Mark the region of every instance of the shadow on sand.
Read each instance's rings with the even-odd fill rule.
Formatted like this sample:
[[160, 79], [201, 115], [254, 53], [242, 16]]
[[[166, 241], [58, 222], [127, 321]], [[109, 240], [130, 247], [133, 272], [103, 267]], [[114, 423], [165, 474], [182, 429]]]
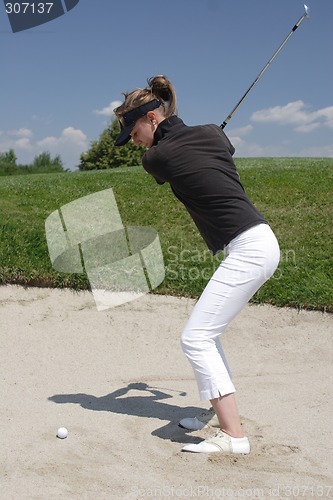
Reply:
[[[131, 383], [124, 387], [104, 396], [98, 397], [84, 393], [70, 394], [60, 394], [49, 397], [48, 400], [58, 404], [79, 404], [82, 408], [94, 411], [103, 411], [132, 416], [147, 418], [151, 418], [168, 421], [168, 423], [154, 430], [152, 435], [175, 442], [183, 443], [201, 441], [193, 436], [187, 435], [187, 431], [178, 425], [179, 420], [186, 417], [193, 417], [202, 411], [202, 408], [192, 406], [184, 408], [163, 402], [163, 400], [171, 400], [173, 396], [155, 387], [151, 387], [145, 383]], [[163, 388], [163, 390], [170, 392], [176, 392], [182, 396], [186, 396], [186, 393]], [[137, 391], [143, 391], [143, 395], [138, 395]], [[128, 394], [131, 391], [135, 391], [135, 395]]]

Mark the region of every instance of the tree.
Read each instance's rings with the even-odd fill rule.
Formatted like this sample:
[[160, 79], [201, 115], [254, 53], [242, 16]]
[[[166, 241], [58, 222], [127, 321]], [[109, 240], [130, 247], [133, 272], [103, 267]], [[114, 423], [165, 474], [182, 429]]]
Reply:
[[17, 158], [13, 149], [10, 149], [8, 152], [0, 153], [0, 175], [13, 175], [35, 173], [46, 173], [67, 172], [68, 170], [64, 169], [60, 154], [52, 158], [49, 152], [43, 152], [35, 157], [31, 164], [17, 164]]
[[50, 152], [43, 152], [35, 157], [31, 166], [31, 171], [40, 173], [41, 172], [49, 173], [50, 172], [61, 172], [65, 171], [63, 165], [60, 155], [55, 156], [52, 160]]
[[16, 172], [17, 168], [17, 163], [16, 165], [17, 158], [13, 149], [10, 149], [8, 152], [0, 153], [0, 172], [6, 174], [11, 174]]
[[0, 162], [2, 163], [6, 163], [14, 165], [16, 165], [17, 158], [15, 153], [13, 149], [8, 150], [10, 151], [4, 153], [0, 153]]
[[125, 166], [134, 166], [140, 164], [142, 155], [145, 151], [145, 147], [138, 147], [134, 145], [132, 141], [121, 147], [116, 147], [114, 143], [120, 131], [120, 126], [118, 120], [113, 120], [109, 126], [101, 133], [98, 140], [92, 142], [90, 149], [86, 152], [81, 154], [80, 159], [79, 170], [109, 169]]

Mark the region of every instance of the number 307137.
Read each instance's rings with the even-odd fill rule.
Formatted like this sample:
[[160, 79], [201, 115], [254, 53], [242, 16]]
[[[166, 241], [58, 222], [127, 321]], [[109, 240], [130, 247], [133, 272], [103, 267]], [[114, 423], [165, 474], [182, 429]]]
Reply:
[[53, 6], [53, 2], [46, 3], [42, 2], [24, 2], [20, 3], [16, 2], [6, 2], [6, 13], [9, 14], [49, 14]]

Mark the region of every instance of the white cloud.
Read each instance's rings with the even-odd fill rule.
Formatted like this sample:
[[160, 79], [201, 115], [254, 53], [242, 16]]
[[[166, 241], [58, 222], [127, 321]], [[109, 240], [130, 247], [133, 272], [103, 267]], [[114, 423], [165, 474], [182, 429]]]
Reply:
[[122, 103], [123, 102], [115, 100], [117, 101], [111, 101], [109, 105], [105, 107], [100, 110], [94, 110], [94, 113], [98, 115], [101, 115], [109, 117], [115, 116], [113, 111], [114, 109], [122, 104]]
[[8, 132], [9, 137], [10, 136], [22, 138], [29, 138], [29, 139], [33, 137], [33, 132], [29, 129], [25, 128], [22, 128], [14, 130]]
[[333, 106], [329, 106], [331, 107], [324, 108], [320, 110], [317, 111], [318, 117], [322, 117], [325, 119], [325, 123], [329, 128], [333, 128]]
[[253, 126], [249, 124], [243, 127], [232, 129], [230, 129], [230, 130], [227, 134], [231, 142], [235, 148], [237, 150], [243, 147], [246, 142], [244, 141], [242, 137], [249, 135], [253, 129]]
[[52, 152], [54, 149], [68, 145], [72, 146], [76, 148], [84, 149], [88, 146], [87, 136], [80, 130], [72, 127], [68, 127], [64, 129], [59, 137], [51, 136], [45, 138], [37, 142], [38, 146], [45, 149], [48, 149]]
[[[250, 143], [240, 139], [236, 140], [231, 141], [233, 144], [236, 150], [235, 157], [258, 157], [265, 156], [265, 148], [262, 146], [256, 143]], [[274, 156], [273, 152], [270, 152], [269, 156]]]
[[33, 137], [33, 133], [30, 129], [24, 128], [20, 128], [5, 132], [3, 131], [0, 132], [1, 139], [0, 144], [0, 152], [4, 152], [13, 149], [17, 153], [30, 153], [33, 149], [33, 145], [31, 141]]
[[1, 135], [0, 147], [0, 151], [4, 152], [13, 149], [16, 153], [22, 151], [31, 151], [33, 148], [31, 141], [31, 137], [27, 136], [26, 137], [16, 134], [12, 131], [8, 132], [3, 132]]
[[77, 146], [82, 147], [86, 147], [87, 145], [87, 136], [80, 129], [76, 129], [72, 127], [68, 127], [63, 130], [62, 135], [62, 140], [65, 142], [71, 142], [76, 144]]
[[253, 126], [250, 124], [243, 127], [233, 129], [232, 128], [228, 134], [230, 136], [237, 136], [242, 137], [247, 135], [250, 134], [253, 129]]
[[60, 141], [60, 139], [56, 137], [52, 136], [49, 136], [37, 142], [37, 146], [40, 148], [52, 151], [55, 147], [56, 148]]
[[81, 153], [87, 150], [89, 145], [88, 139], [84, 132], [79, 129], [75, 129], [74, 127], [68, 127], [64, 129], [59, 137], [53, 136], [48, 136], [41, 140], [37, 141], [36, 145], [38, 148], [37, 155], [44, 151], [48, 151], [54, 155], [59, 155], [63, 161], [65, 168], [72, 168], [78, 165]]
[[24, 128], [9, 131], [1, 133], [0, 148], [0, 152], [4, 152], [13, 149], [18, 157], [18, 163], [26, 164], [32, 162], [34, 157], [47, 150], [53, 156], [60, 155], [65, 168], [72, 168], [78, 165], [81, 153], [87, 150], [89, 146], [89, 142], [87, 137], [82, 130], [70, 126], [62, 130], [60, 136], [48, 136], [36, 141], [33, 133], [30, 129]]
[[300, 125], [304, 123], [307, 123], [309, 119], [307, 113], [301, 110], [305, 105], [303, 101], [299, 101], [291, 102], [284, 106], [278, 106], [272, 107], [254, 112], [251, 117], [251, 120], [255, 122], [268, 123], [275, 123], [284, 124], [288, 123]]
[[298, 127], [295, 128], [296, 133], [297, 132], [304, 133], [308, 133], [320, 127], [320, 124], [318, 123], [310, 123], [308, 124], [302, 125]]
[[29, 138], [25, 137], [21, 138], [16, 141], [15, 140], [15, 145], [12, 149], [16, 150], [18, 149], [22, 151], [27, 151], [29, 152], [33, 150], [33, 146], [31, 143]]
[[253, 122], [264, 123], [275, 123], [283, 125], [289, 124], [295, 126], [294, 130], [301, 133], [307, 133], [322, 126], [333, 128], [333, 106], [326, 107], [313, 112], [309, 111], [309, 107], [301, 100], [289, 103], [284, 106], [277, 106], [257, 111], [252, 114], [251, 119]]
[[239, 138], [236, 142], [232, 140], [232, 142], [236, 149], [235, 157], [303, 157], [333, 157], [333, 144], [328, 144], [325, 146], [310, 146], [299, 149], [295, 149], [293, 141], [283, 141], [277, 144], [267, 144], [265, 145], [254, 142], [248, 142]]

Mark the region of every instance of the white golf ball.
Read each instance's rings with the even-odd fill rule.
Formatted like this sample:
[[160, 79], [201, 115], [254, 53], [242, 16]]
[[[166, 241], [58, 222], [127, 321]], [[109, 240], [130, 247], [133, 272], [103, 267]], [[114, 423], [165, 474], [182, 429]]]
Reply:
[[68, 430], [64, 427], [60, 427], [57, 432], [57, 437], [61, 439], [63, 439], [67, 438], [68, 434]]

